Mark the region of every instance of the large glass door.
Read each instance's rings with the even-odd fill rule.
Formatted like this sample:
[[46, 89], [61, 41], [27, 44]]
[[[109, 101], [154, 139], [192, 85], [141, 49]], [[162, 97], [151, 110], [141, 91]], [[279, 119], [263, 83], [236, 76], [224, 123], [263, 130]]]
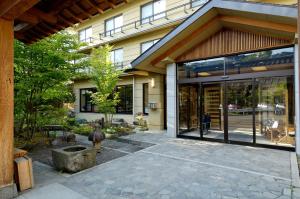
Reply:
[[224, 94], [224, 84], [219, 82], [217, 83], [202, 84], [201, 89], [201, 119], [200, 117], [201, 123], [201, 137], [206, 138], [216, 139], [220, 140], [224, 140], [224, 112], [223, 108]]
[[228, 136], [228, 140], [231, 141], [247, 142], [252, 143], [254, 138], [254, 114], [253, 116], [254, 110], [254, 88], [252, 80], [247, 81], [234, 81], [226, 82], [226, 100], [227, 106]]

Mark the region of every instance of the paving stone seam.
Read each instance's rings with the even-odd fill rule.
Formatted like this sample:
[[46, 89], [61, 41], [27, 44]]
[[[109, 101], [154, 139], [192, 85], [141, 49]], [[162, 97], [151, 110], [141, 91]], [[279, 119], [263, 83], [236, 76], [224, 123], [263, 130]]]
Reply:
[[290, 159], [291, 169], [291, 173], [292, 185], [295, 187], [300, 188], [300, 184], [299, 171], [297, 159], [296, 153], [294, 152], [290, 152]]
[[143, 150], [138, 152], [142, 153], [146, 153], [148, 154], [157, 155], [163, 157], [180, 160], [185, 161], [187, 161], [199, 164], [207, 165], [221, 168], [226, 169], [233, 170], [237, 171], [251, 174], [255, 175], [264, 176], [268, 177], [282, 180], [291, 182], [292, 180], [290, 179], [277, 176], [275, 176], [259, 172], [252, 171], [238, 168], [234, 167], [220, 165], [213, 163], [199, 161], [183, 158], [178, 157], [164, 154], [153, 152]]
[[128, 154], [131, 154], [131, 152], [126, 151], [113, 148], [105, 146], [101, 146], [101, 148], [104, 148], [117, 151]]

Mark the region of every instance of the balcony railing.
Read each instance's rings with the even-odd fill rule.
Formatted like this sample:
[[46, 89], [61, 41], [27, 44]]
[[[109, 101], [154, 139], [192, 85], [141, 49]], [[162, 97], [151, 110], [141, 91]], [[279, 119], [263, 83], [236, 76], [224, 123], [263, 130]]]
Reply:
[[87, 37], [89, 38], [81, 39], [80, 42], [88, 43], [87, 44], [93, 43], [93, 39], [94, 40], [96, 39], [92, 37]]
[[[105, 31], [99, 34], [100, 43], [106, 38], [121, 37], [119, 36], [126, 35], [126, 32], [130, 34], [129, 30], [136, 30], [135, 32], [141, 29], [146, 28], [151, 28], [151, 25], [163, 25], [161, 24], [155, 24], [155, 22], [162, 21], [160, 20], [164, 19], [163, 24], [173, 21], [183, 19], [187, 17], [195, 10], [193, 9], [197, 9], [202, 6], [207, 2], [210, 0], [195, 0], [190, 2], [183, 4], [177, 6], [164, 11], [145, 18], [142, 18], [114, 29]], [[181, 11], [185, 12], [184, 13], [183, 15], [177, 14]], [[132, 32], [130, 33], [134, 33], [134, 31]], [[202, 3], [197, 3], [200, 2]]]

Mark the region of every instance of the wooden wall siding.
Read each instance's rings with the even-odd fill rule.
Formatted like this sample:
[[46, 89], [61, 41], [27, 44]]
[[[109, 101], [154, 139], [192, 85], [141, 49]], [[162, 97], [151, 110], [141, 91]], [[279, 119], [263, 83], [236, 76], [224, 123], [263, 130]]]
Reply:
[[269, 48], [287, 45], [294, 43], [289, 40], [272, 37], [248, 32], [244, 32], [236, 30], [226, 29], [222, 29], [222, 30], [208, 38], [208, 39], [195, 46], [191, 49], [176, 58], [176, 62], [207, 58], [225, 55], [232, 54], [240, 52], [252, 51], [256, 50]]

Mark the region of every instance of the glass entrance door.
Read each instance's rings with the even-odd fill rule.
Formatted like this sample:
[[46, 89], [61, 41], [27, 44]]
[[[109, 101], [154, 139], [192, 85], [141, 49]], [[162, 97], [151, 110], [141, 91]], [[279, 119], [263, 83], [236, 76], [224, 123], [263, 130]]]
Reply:
[[250, 81], [234, 81], [226, 82], [226, 96], [227, 108], [228, 134], [228, 138], [229, 142], [232, 141], [247, 142], [252, 143], [254, 138], [254, 114], [253, 116], [254, 110], [254, 98], [253, 94], [254, 90], [253, 83], [250, 79]]
[[201, 133], [202, 137], [207, 138], [222, 140], [224, 140], [224, 115], [223, 106], [224, 92], [224, 88], [223, 83], [212, 83], [208, 84], [203, 84], [201, 88], [202, 88], [201, 97], [202, 101], [201, 102], [201, 119], [200, 117], [201, 123]]

